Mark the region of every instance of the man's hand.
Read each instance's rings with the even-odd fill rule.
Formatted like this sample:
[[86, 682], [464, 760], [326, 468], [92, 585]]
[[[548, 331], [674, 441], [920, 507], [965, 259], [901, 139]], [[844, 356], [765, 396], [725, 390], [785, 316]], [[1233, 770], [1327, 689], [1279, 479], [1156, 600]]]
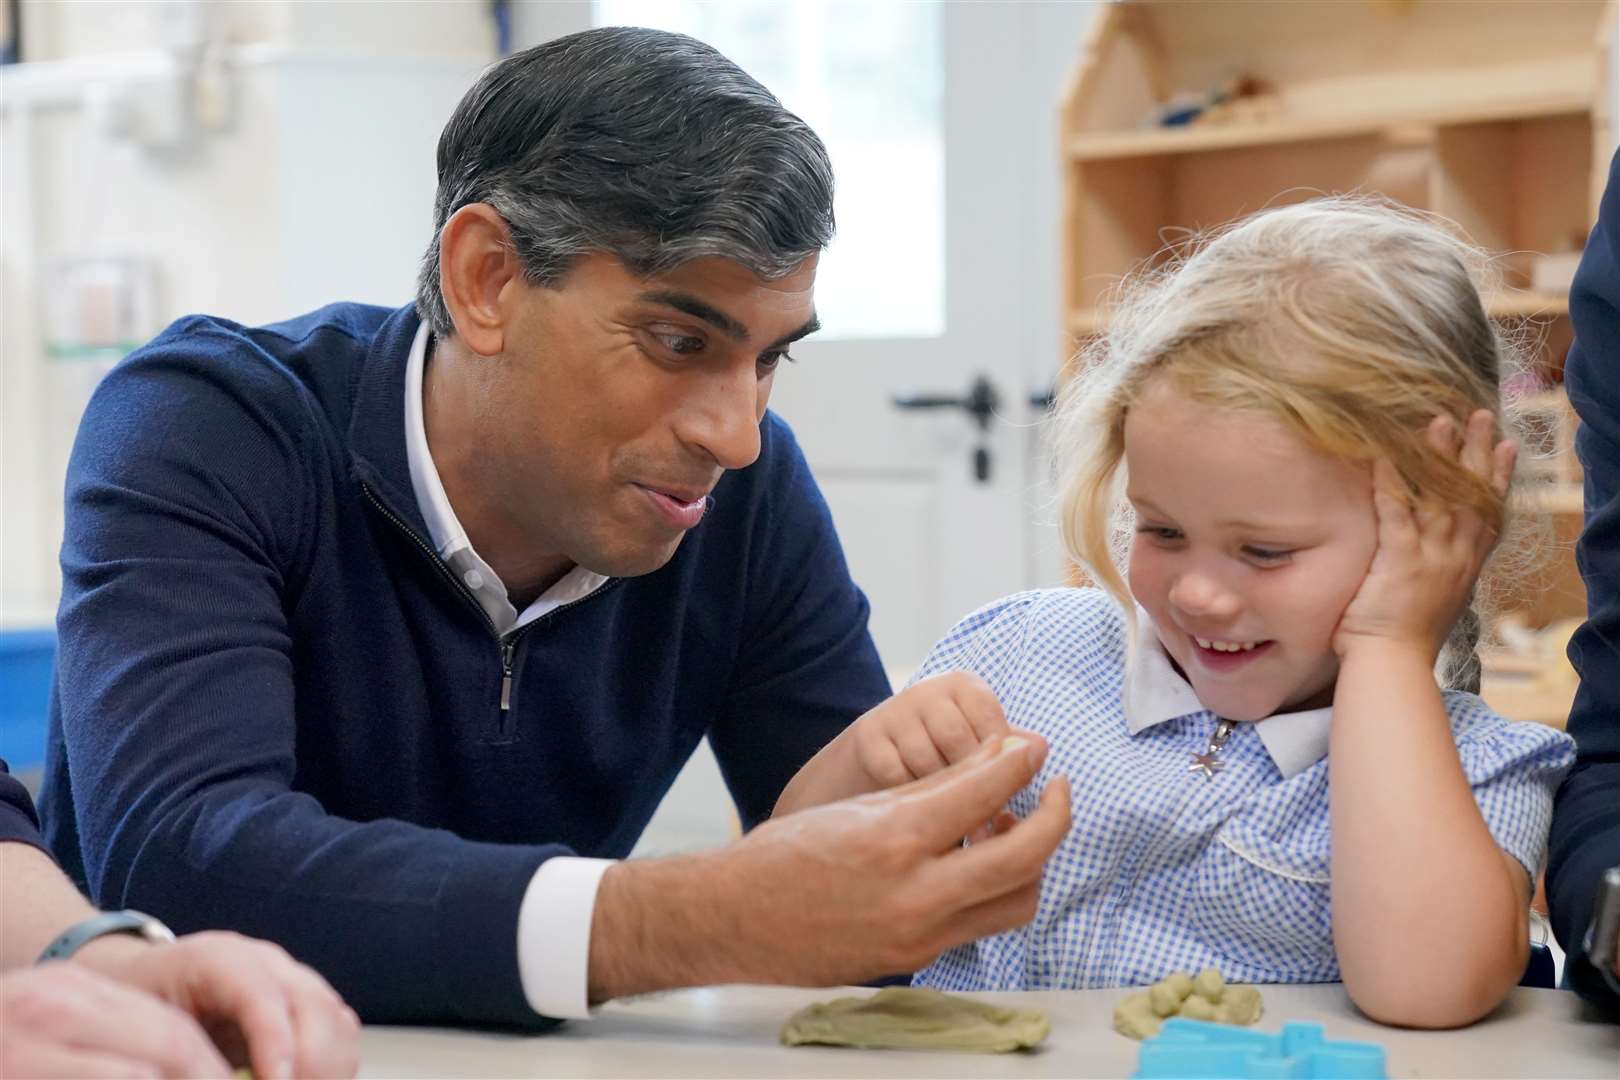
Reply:
[[258, 1080], [282, 1080], [289, 1077], [353, 1077], [358, 1067], [358, 1018], [319, 974], [292, 959], [281, 947], [228, 932], [204, 932], [184, 936], [172, 944], [150, 945], [126, 936], [108, 936], [89, 943], [70, 962], [116, 980], [125, 987], [146, 993], [195, 1018], [234, 1065], [250, 1065]]
[[[920, 781], [771, 820], [726, 849], [702, 855], [620, 863], [606, 871], [599, 889], [590, 945], [590, 996], [593, 1001], [672, 987], [736, 982], [837, 985], [920, 968], [950, 947], [1027, 924], [1036, 911], [1043, 864], [1070, 828], [1069, 787], [1063, 777], [1048, 782], [1036, 810], [1025, 820], [989, 830], [1011, 797], [1034, 777], [1047, 748], [1039, 736], [1021, 735], [982, 747], [967, 759]], [[964, 848], [963, 836], [987, 831], [993, 834]]]
[[954, 670], [921, 680], [863, 714], [800, 770], [779, 797], [773, 816], [779, 817], [810, 807], [909, 783], [940, 771], [970, 756], [987, 742], [999, 740], [1011, 733], [1001, 706], [990, 687], [978, 675]]
[[39, 967], [14, 969], [0, 977], [0, 1077], [229, 1077], [230, 1067], [195, 1021], [179, 1009], [69, 961], [56, 961]]

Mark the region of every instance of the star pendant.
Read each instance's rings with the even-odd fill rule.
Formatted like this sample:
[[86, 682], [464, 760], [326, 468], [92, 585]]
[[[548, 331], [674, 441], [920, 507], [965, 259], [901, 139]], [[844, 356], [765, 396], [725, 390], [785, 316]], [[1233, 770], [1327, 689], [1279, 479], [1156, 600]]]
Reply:
[[1225, 762], [1218, 759], [1214, 753], [1208, 752], [1200, 754], [1194, 754], [1192, 763], [1187, 766], [1187, 772], [1202, 772], [1209, 779], [1213, 779], [1214, 774], [1224, 768]]

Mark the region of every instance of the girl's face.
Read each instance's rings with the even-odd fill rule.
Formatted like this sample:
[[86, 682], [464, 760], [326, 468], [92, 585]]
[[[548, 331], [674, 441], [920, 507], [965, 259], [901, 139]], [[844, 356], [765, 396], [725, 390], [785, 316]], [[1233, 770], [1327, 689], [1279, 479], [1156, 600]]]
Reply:
[[1363, 581], [1377, 547], [1370, 469], [1313, 452], [1274, 420], [1252, 415], [1223, 416], [1187, 400], [1160, 379], [1130, 409], [1124, 430], [1129, 496], [1138, 517], [1127, 576], [1136, 599], [1153, 617], [1163, 642], [1204, 705], [1225, 719], [1252, 722], [1279, 712], [1330, 705], [1339, 664], [1331, 642], [1341, 615]]

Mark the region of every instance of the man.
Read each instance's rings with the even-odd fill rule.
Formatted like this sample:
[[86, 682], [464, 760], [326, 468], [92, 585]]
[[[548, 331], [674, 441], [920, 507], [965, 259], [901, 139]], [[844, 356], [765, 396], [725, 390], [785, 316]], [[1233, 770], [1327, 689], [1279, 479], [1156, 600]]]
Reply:
[[323, 972], [366, 1019], [528, 1023], [587, 1014], [590, 1003], [667, 986], [743, 981], [835, 984], [912, 968], [958, 942], [1023, 923], [1033, 914], [1041, 864], [1068, 825], [1067, 798], [983, 844], [959, 844], [1033, 777], [1043, 745], [982, 754], [918, 786], [775, 820], [711, 855], [620, 863], [701, 736], [708, 735], [747, 828], [764, 821], [793, 772], [888, 690], [826, 508], [786, 425], [764, 410], [775, 372], [795, 341], [814, 330], [815, 260], [832, 233], [831, 170], [820, 140], [761, 87], [708, 47], [674, 34], [621, 28], [583, 32], [494, 65], [462, 101], [440, 139], [436, 223], [414, 312], [341, 305], [259, 330], [201, 317], [181, 321], [110, 374], [89, 407], [70, 466], [57, 684], [45, 799], [53, 846], [96, 895], [138, 905], [182, 926], [222, 925], [275, 940]]
[[[1608, 868], [1620, 867], [1620, 157], [1615, 156], [1596, 225], [1588, 241], [1569, 298], [1576, 339], [1566, 359], [1565, 378], [1570, 400], [1582, 420], [1575, 443], [1585, 472], [1586, 523], [1576, 548], [1587, 593], [1589, 617], [1572, 638], [1568, 653], [1581, 679], [1567, 727], [1577, 741], [1577, 762], [1556, 796], [1546, 882], [1553, 929], [1567, 955], [1567, 980], [1580, 994], [1620, 1015], [1620, 944], [1611, 941], [1602, 955], [1588, 954], [1584, 937], [1598, 914], [1599, 883]], [[1620, 894], [1608, 901], [1620, 906]]]
[[[358, 1061], [358, 1020], [319, 976], [289, 959], [281, 949], [232, 934], [204, 933], [164, 942], [159, 924], [131, 912], [104, 916], [92, 909], [42, 850], [31, 799], [0, 760], [0, 1052], [0, 1077], [230, 1076], [226, 1055], [264, 1077], [354, 1076]], [[219, 1036], [217, 1049], [202, 1025]], [[44, 953], [52, 959], [31, 967]]]

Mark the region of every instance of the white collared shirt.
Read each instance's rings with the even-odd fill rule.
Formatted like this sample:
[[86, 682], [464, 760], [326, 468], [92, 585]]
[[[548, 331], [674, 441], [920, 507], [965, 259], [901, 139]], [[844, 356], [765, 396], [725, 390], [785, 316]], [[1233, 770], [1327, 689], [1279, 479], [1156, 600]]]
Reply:
[[[540, 864], [520, 904], [516, 944], [521, 982], [530, 1007], [542, 1015], [559, 1018], [588, 1018], [588, 950], [596, 894], [602, 875], [614, 861], [558, 855]], [[472, 546], [447, 497], [428, 445], [423, 409], [424, 379], [430, 335], [426, 323], [419, 327], [408, 358], [405, 389], [405, 438], [412, 486], [432, 542], [439, 555], [473, 595], [501, 638], [551, 611], [591, 594], [609, 579], [577, 565], [519, 613], [511, 603], [502, 580]]]

